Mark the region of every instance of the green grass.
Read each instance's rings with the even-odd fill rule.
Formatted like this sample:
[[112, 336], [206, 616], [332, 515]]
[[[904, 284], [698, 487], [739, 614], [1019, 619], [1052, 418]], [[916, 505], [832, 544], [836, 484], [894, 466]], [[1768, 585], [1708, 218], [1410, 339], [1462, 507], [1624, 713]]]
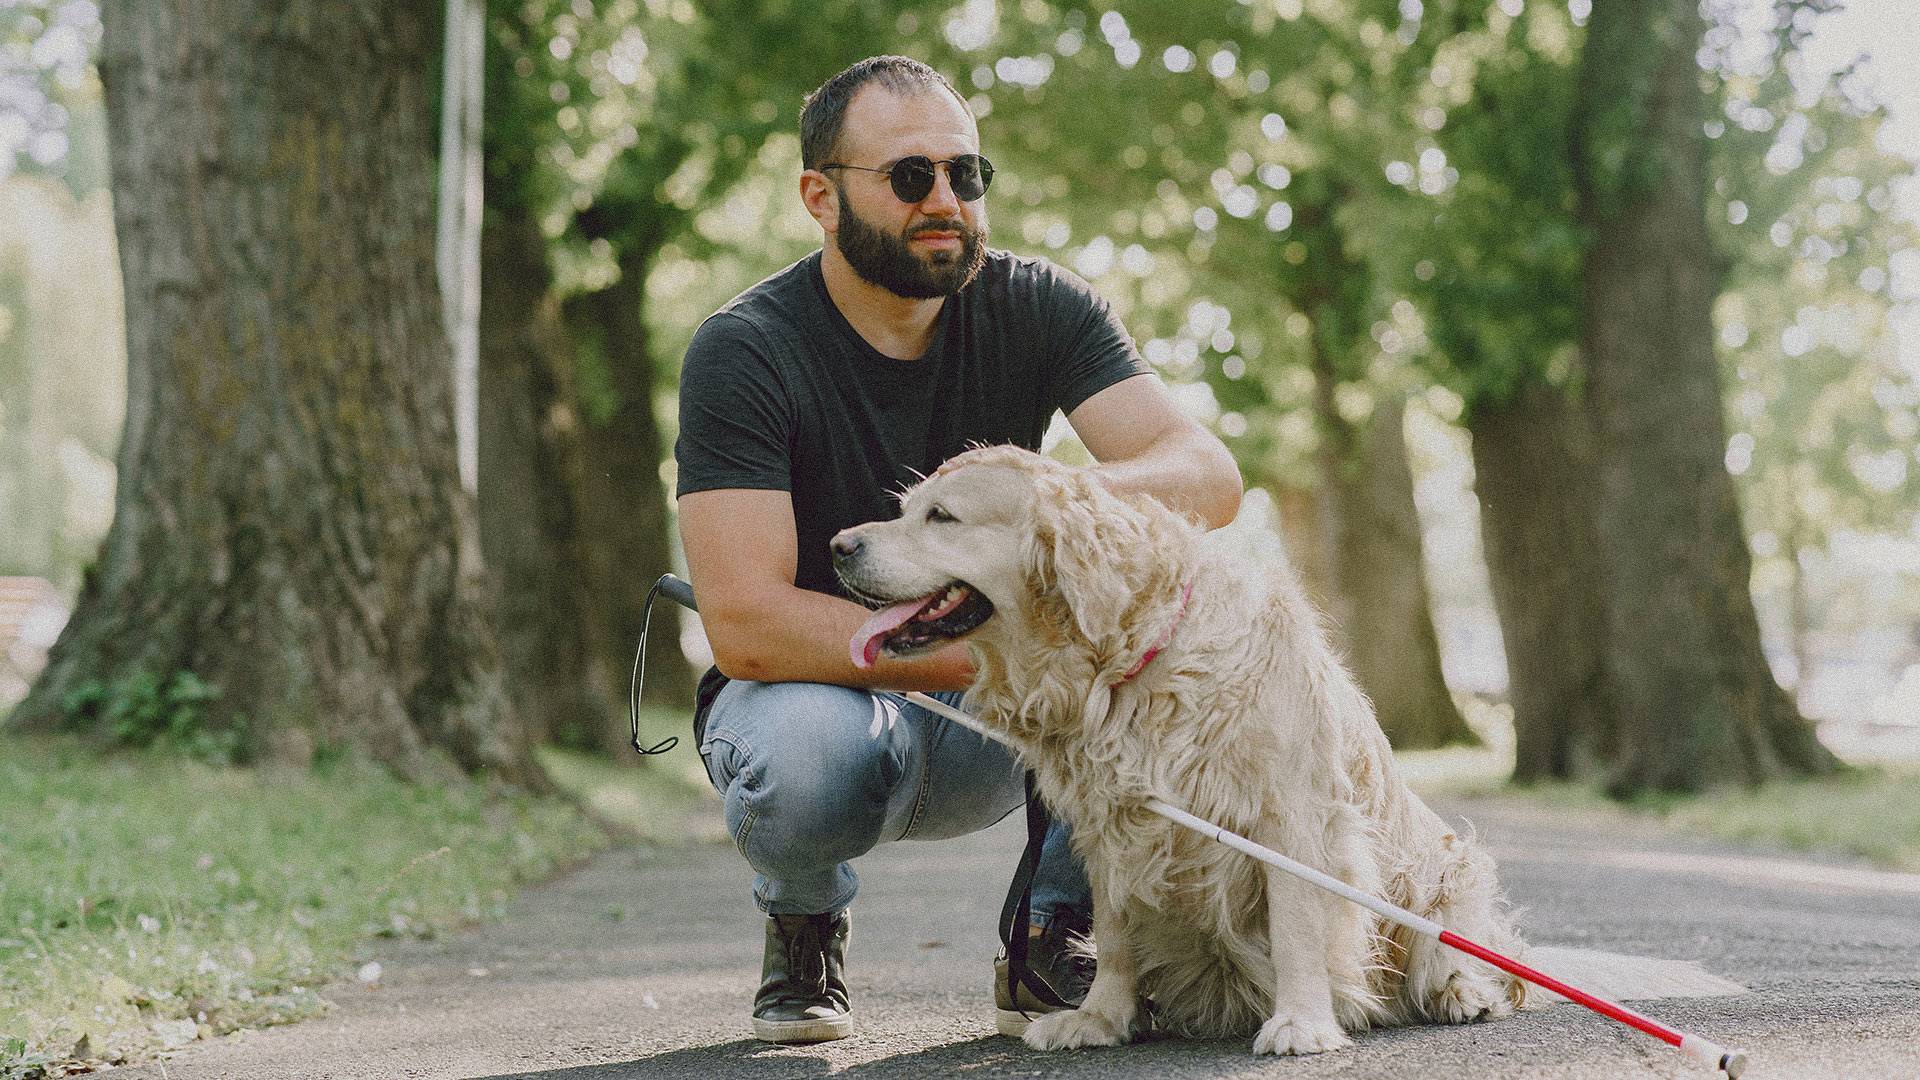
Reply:
[[652, 842], [670, 844], [689, 839], [725, 839], [725, 832], [718, 815], [718, 802], [696, 748], [692, 746], [690, 717], [686, 712], [643, 707], [640, 718], [643, 745], [652, 746], [673, 735], [681, 741], [670, 752], [644, 759], [630, 752], [622, 752], [617, 759], [554, 749], [539, 750], [540, 761], [557, 784], [605, 822]]
[[1719, 793], [1694, 799], [1649, 803], [1645, 808], [1678, 828], [1748, 841], [1763, 842], [1811, 852], [1837, 852], [1857, 855], [1883, 868], [1920, 873], [1920, 762], [1901, 761], [1871, 764], [1840, 780], [1778, 783], [1752, 792]]
[[376, 766], [348, 761], [312, 773], [219, 768], [156, 752], [127, 752], [104, 757], [62, 740], [5, 738], [0, 747], [0, 1077], [29, 1073], [34, 1063], [67, 1058], [83, 1035], [94, 1060], [137, 1059], [191, 1038], [316, 1015], [328, 1007], [314, 988], [368, 957], [381, 937], [425, 937], [501, 915], [515, 887], [548, 876], [608, 843], [607, 834], [567, 801], [490, 796], [477, 785], [406, 785]]
[[1499, 795], [1557, 809], [1594, 814], [1614, 813], [1653, 818], [1676, 830], [1808, 852], [1859, 856], [1884, 869], [1920, 873], [1920, 760], [1898, 759], [1857, 764], [1847, 775], [1833, 780], [1780, 782], [1755, 790], [1722, 791], [1694, 797], [1648, 796], [1622, 804], [1607, 799], [1591, 786], [1568, 784], [1513, 785], [1506, 782], [1512, 767], [1511, 742], [1494, 739], [1485, 747], [1397, 753], [1396, 760], [1411, 785], [1423, 795], [1478, 796]]

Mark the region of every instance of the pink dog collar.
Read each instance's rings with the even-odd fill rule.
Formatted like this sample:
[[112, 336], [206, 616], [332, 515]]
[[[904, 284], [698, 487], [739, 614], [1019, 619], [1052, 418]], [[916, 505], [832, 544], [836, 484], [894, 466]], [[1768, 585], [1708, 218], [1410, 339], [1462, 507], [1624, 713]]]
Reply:
[[1134, 677], [1165, 649], [1183, 617], [1189, 601], [1193, 583], [1189, 582], [1184, 588], [1180, 605], [1171, 623], [1163, 634], [1156, 642], [1135, 664], [1109, 687], [1117, 687]]

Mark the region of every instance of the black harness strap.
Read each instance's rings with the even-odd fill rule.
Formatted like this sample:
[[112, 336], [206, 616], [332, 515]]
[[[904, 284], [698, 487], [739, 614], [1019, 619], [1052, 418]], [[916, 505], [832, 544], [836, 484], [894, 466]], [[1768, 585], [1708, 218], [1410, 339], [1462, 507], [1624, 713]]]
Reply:
[[1037, 789], [1033, 773], [1028, 771], [1025, 777], [1026, 809], [1028, 840], [1003, 906], [1000, 921], [1000, 934], [1008, 956], [1008, 990], [1015, 1007], [1019, 1008], [1019, 988], [1024, 985], [1035, 998], [1053, 1008], [1070, 1009], [1074, 1004], [1065, 1000], [1045, 981], [1034, 974], [1027, 963], [1032, 885], [1051, 823], [1050, 815]]

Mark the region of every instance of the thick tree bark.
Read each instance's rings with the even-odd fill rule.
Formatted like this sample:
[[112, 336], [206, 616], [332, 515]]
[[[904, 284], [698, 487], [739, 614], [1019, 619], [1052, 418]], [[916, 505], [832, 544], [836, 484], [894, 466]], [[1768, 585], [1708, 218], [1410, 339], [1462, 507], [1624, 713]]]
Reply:
[[1608, 666], [1618, 707], [1619, 737], [1609, 788], [1618, 795], [1643, 790], [1690, 791], [1792, 775], [1831, 773], [1837, 764], [1773, 679], [1764, 657], [1749, 591], [1750, 566], [1732, 484], [1723, 464], [1726, 435], [1713, 342], [1712, 309], [1719, 279], [1706, 225], [1706, 104], [1694, 55], [1703, 29], [1694, 0], [1616, 0], [1595, 6], [1587, 34], [1574, 136], [1582, 212], [1594, 234], [1584, 268], [1585, 304], [1581, 346], [1590, 374], [1589, 403], [1599, 460], [1598, 530], [1609, 584]]
[[1332, 562], [1331, 539], [1327, 532], [1326, 496], [1321, 488], [1304, 488], [1270, 476], [1259, 484], [1270, 492], [1275, 503], [1284, 550], [1313, 603], [1324, 612], [1331, 613], [1338, 593]]
[[[585, 538], [586, 569], [594, 600], [594, 616], [614, 670], [626, 671], [641, 633], [645, 596], [659, 576], [672, 570], [671, 523], [661, 469], [665, 451], [654, 409], [655, 363], [642, 313], [647, 272], [658, 249], [658, 239], [629, 242], [621, 248], [619, 281], [602, 291], [570, 299], [564, 308], [571, 337], [603, 366], [606, 394], [603, 403], [582, 402], [582, 461], [578, 525]], [[679, 611], [670, 601], [656, 601], [648, 643], [647, 702], [690, 708], [695, 677], [679, 646]], [[618, 746], [625, 746], [627, 737], [624, 729], [613, 733]]]
[[1478, 402], [1465, 419], [1471, 435], [1484, 548], [1504, 642], [1516, 739], [1515, 781], [1591, 778], [1614, 754], [1613, 714], [1605, 675], [1606, 586], [1594, 524], [1595, 497], [1587, 417], [1563, 389], [1534, 380], [1504, 402]]
[[572, 361], [552, 295], [545, 239], [530, 212], [505, 198], [490, 198], [483, 243], [480, 373], [479, 512], [482, 546], [496, 590], [496, 621], [514, 707], [530, 731], [547, 741], [567, 746], [601, 748], [620, 718], [618, 701], [588, 599], [575, 496], [579, 483], [579, 426], [570, 377]]
[[15, 722], [38, 729], [56, 725], [62, 696], [89, 679], [112, 685], [140, 674], [191, 672], [222, 690], [211, 723], [247, 722], [252, 755], [299, 761], [324, 744], [358, 748], [413, 778], [481, 771], [520, 785], [546, 786], [510, 710], [484, 605], [475, 516], [456, 479], [448, 353], [433, 275], [433, 173], [428, 85], [440, 8], [436, 1], [337, 0], [315, 6], [257, 2], [193, 7], [118, 0], [107, 5], [101, 63], [110, 126], [113, 192], [126, 298], [130, 375], [115, 521], [72, 620]]
[[1334, 408], [1330, 367], [1317, 363], [1317, 395], [1323, 434], [1320, 464], [1338, 592], [1334, 614], [1357, 679], [1372, 700], [1382, 728], [1396, 749], [1423, 749], [1478, 741], [1454, 702], [1444, 680], [1423, 565], [1421, 537], [1403, 431], [1404, 402], [1396, 396], [1382, 400], [1363, 430], [1356, 430]]
[[1351, 662], [1392, 745], [1399, 749], [1424, 749], [1478, 741], [1456, 705], [1444, 680], [1422, 553], [1422, 532], [1413, 497], [1413, 483], [1404, 436], [1404, 399], [1389, 394], [1377, 406], [1365, 428], [1356, 469], [1341, 469], [1335, 485], [1338, 507], [1337, 573], [1348, 608]]

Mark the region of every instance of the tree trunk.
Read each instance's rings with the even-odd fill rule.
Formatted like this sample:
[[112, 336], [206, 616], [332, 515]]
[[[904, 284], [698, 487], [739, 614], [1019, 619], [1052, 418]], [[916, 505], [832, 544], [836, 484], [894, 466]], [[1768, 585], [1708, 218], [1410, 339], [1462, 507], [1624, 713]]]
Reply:
[[1323, 427], [1340, 433], [1324, 441], [1320, 461], [1334, 541], [1334, 564], [1339, 587], [1338, 622], [1345, 635], [1350, 662], [1361, 685], [1372, 700], [1379, 722], [1395, 749], [1424, 749], [1478, 741], [1456, 706], [1444, 680], [1422, 561], [1422, 541], [1403, 433], [1404, 401], [1393, 395], [1381, 401], [1363, 432], [1355, 431], [1333, 407], [1331, 371], [1325, 369], [1318, 400]]
[[356, 747], [411, 777], [451, 776], [459, 768], [538, 788], [546, 784], [511, 713], [484, 607], [475, 518], [457, 480], [447, 344], [434, 282], [430, 108], [426, 74], [432, 69], [439, 4], [339, 0], [322, 10], [260, 2], [196, 7], [190, 19], [175, 5], [118, 0], [107, 5], [101, 63], [110, 127], [113, 193], [125, 288], [130, 374], [114, 523], [71, 621], [15, 722], [36, 729], [55, 727], [64, 695], [91, 679], [112, 687], [138, 676], [190, 672], [221, 690], [207, 723], [247, 729], [243, 754], [299, 762], [321, 745]]
[[1321, 488], [1304, 488], [1270, 476], [1260, 484], [1271, 493], [1275, 505], [1284, 552], [1298, 574], [1312, 602], [1323, 611], [1331, 613], [1339, 591], [1335, 584], [1330, 538], [1327, 532], [1326, 495]]
[[1616, 795], [1645, 790], [1686, 791], [1836, 770], [1836, 762], [1773, 679], [1762, 652], [1749, 586], [1750, 566], [1733, 487], [1723, 463], [1726, 434], [1713, 341], [1712, 309], [1719, 277], [1706, 226], [1706, 103], [1694, 54], [1703, 31], [1695, 0], [1614, 0], [1594, 6], [1585, 47], [1573, 143], [1582, 212], [1594, 235], [1583, 269], [1585, 292], [1581, 347], [1590, 375], [1589, 405], [1598, 450], [1598, 531], [1609, 585], [1608, 666], [1618, 709], [1619, 737], [1609, 787]]
[[[585, 538], [586, 568], [595, 601], [594, 615], [614, 670], [628, 669], [641, 633], [645, 598], [656, 579], [672, 570], [671, 523], [661, 469], [665, 454], [654, 409], [655, 365], [642, 312], [646, 275], [659, 244], [642, 240], [621, 246], [619, 281], [603, 290], [568, 300], [564, 308], [570, 334], [605, 381], [600, 399], [582, 401], [582, 480], [579, 492], [579, 528]], [[656, 704], [691, 708], [695, 677], [679, 646], [679, 612], [670, 601], [657, 601], [648, 640], [646, 701]], [[614, 733], [616, 745], [626, 746], [625, 728]]]
[[1797, 512], [1784, 543], [1790, 574], [1787, 618], [1790, 649], [1794, 660], [1794, 683], [1791, 694], [1797, 706], [1810, 685], [1815, 659], [1813, 636], [1813, 602], [1805, 568], [1800, 559], [1804, 533], [1811, 531], [1803, 527]]
[[530, 732], [550, 742], [578, 748], [601, 748], [619, 716], [613, 676], [606, 668], [581, 569], [585, 561], [575, 520], [579, 467], [579, 428], [570, 375], [571, 359], [551, 294], [545, 239], [530, 212], [505, 197], [489, 197], [483, 239], [480, 372], [479, 513], [482, 548], [496, 588], [497, 625], [512, 701]]
[[0, 574], [53, 575], [58, 564], [65, 484], [60, 474], [49, 384], [58, 373], [51, 363], [35, 363], [36, 328], [34, 307], [26, 274], [27, 254], [8, 239], [0, 240], [0, 507], [6, 508], [7, 528], [0, 531]]
[[1505, 647], [1516, 740], [1515, 780], [1523, 782], [1588, 778], [1614, 756], [1613, 715], [1605, 678], [1606, 587], [1595, 530], [1591, 447], [1584, 414], [1563, 389], [1533, 380], [1506, 402], [1478, 402], [1468, 415], [1485, 553]]

